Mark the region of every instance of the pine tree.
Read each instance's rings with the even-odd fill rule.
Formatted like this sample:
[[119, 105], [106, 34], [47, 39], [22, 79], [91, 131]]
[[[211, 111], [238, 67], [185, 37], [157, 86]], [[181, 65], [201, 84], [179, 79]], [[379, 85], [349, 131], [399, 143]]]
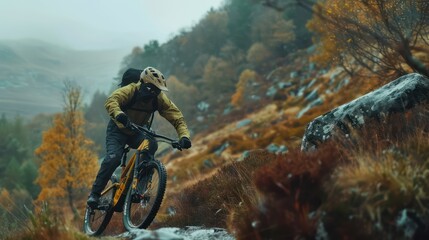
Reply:
[[63, 113], [55, 115], [52, 127], [43, 133], [42, 144], [35, 150], [35, 154], [41, 159], [41, 164], [39, 170], [39, 176], [36, 182], [41, 186], [41, 191], [37, 199], [38, 202], [45, 201], [55, 208], [61, 208], [66, 202], [76, 217], [79, 215], [76, 206], [76, 202], [81, 199], [88, 190], [96, 172], [97, 164], [97, 155], [91, 148], [93, 144], [84, 134], [84, 120], [82, 111], [80, 110], [81, 100], [81, 93], [80, 88], [73, 86], [69, 83], [65, 83], [66, 87], [64, 93], [64, 109]]

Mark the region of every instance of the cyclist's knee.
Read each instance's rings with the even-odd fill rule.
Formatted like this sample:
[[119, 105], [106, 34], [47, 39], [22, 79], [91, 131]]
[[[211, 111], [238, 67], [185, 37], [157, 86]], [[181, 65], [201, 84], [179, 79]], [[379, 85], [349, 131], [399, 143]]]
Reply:
[[104, 159], [103, 162], [103, 164], [114, 165], [119, 165], [121, 160], [121, 154], [117, 153], [108, 153]]

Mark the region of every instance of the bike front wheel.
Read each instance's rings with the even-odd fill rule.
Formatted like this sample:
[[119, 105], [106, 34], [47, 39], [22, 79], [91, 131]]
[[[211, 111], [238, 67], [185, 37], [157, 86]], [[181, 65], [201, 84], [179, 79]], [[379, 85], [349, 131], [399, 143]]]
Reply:
[[138, 228], [146, 228], [151, 224], [157, 213], [161, 205], [166, 188], [167, 174], [164, 166], [160, 161], [156, 160], [148, 163], [139, 175], [139, 177], [136, 188], [137, 189], [129, 188], [125, 201], [123, 220], [124, 225], [127, 230], [130, 230]]
[[[100, 205], [96, 208], [92, 208], [87, 206], [85, 213], [84, 222], [84, 231], [87, 235], [92, 236], [98, 236], [103, 232], [110, 221], [114, 212], [112, 205], [116, 189], [114, 187], [100, 196]], [[109, 182], [106, 187], [106, 189], [112, 185], [112, 181]]]

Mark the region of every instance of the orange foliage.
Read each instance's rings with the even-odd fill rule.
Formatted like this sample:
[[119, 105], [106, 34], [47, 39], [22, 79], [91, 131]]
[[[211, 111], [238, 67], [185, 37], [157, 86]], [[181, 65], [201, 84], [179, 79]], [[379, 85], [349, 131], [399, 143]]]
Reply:
[[[307, 27], [316, 34], [313, 40], [318, 45], [318, 53], [311, 59], [324, 66], [337, 64], [343, 66], [352, 71], [358, 65], [382, 74], [397, 74], [401, 75], [405, 72], [417, 71], [424, 74], [428, 72], [422, 62], [417, 61], [410, 50], [417, 49], [419, 45], [424, 45], [427, 51], [428, 45], [425, 34], [427, 30], [427, 20], [416, 16], [427, 15], [428, 7], [426, 1], [403, 0], [382, 1], [370, 0], [349, 1], [345, 0], [326, 0], [315, 4], [313, 8], [314, 18], [308, 22]], [[351, 57], [355, 60], [352, 64]]]
[[[312, 57], [312, 60], [318, 63], [322, 66], [326, 66], [338, 63], [341, 52], [344, 51], [344, 47], [341, 43], [341, 39], [338, 38], [336, 34], [335, 28], [332, 24], [328, 24], [321, 18], [316, 15], [307, 23], [307, 28], [319, 34], [318, 39], [314, 39], [315, 42], [319, 42], [318, 47], [318, 53]], [[334, 16], [338, 17], [342, 14], [346, 14], [350, 11], [353, 11], [353, 4], [349, 4], [352, 3], [348, 1], [342, 2], [344, 1], [327, 1], [324, 3], [319, 3], [313, 6], [315, 12], [321, 13], [325, 13], [330, 17]], [[342, 10], [341, 11], [340, 7], [348, 7]]]
[[93, 144], [91, 140], [87, 139], [84, 134], [84, 121], [82, 113], [77, 108], [78, 101], [75, 101], [80, 95], [72, 90], [67, 96], [70, 100], [66, 106], [64, 113], [55, 115], [52, 127], [43, 133], [42, 143], [35, 151], [36, 156], [41, 159], [41, 164], [39, 170], [39, 176], [36, 181], [41, 186], [41, 191], [37, 199], [38, 202], [47, 201], [53, 207], [64, 207], [65, 203], [70, 205], [72, 211], [76, 213], [75, 202], [87, 193], [88, 189], [94, 178], [98, 164], [96, 154], [91, 148]]
[[13, 205], [11, 203], [10, 205], [11, 198], [10, 194], [8, 190], [3, 188], [0, 192], [0, 207], [6, 210], [7, 211], [11, 211], [13, 209]]

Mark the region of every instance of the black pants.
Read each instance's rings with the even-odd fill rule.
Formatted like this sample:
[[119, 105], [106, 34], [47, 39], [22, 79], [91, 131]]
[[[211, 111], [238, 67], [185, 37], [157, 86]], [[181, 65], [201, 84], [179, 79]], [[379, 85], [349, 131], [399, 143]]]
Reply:
[[144, 139], [148, 139], [150, 143], [149, 146], [149, 150], [147, 151], [148, 157], [153, 157], [158, 147], [157, 142], [151, 137], [144, 134], [140, 134], [130, 135], [122, 132], [112, 120], [110, 120], [107, 127], [106, 134], [106, 155], [103, 161], [97, 174], [96, 178], [92, 187], [92, 193], [99, 195], [105, 187], [110, 178], [116, 169], [120, 164], [125, 145], [128, 144], [132, 148], [136, 149]]

